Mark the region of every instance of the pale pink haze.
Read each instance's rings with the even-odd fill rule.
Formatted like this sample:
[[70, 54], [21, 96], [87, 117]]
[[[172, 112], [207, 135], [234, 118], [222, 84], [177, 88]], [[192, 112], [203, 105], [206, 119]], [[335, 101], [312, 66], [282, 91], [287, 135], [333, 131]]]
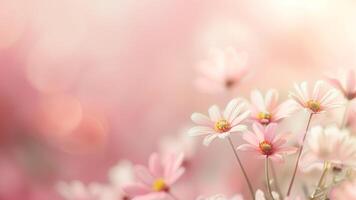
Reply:
[[248, 70], [246, 66], [247, 60], [247, 53], [243, 52], [238, 52], [232, 47], [228, 47], [224, 49], [214, 48], [210, 49], [209, 59], [199, 62], [198, 69], [201, 76], [196, 80], [196, 84], [198, 88], [205, 92], [218, 92], [225, 91], [234, 87], [238, 85], [242, 79], [246, 76]]
[[354, 99], [356, 96], [356, 82], [355, 71], [352, 69], [346, 69], [348, 70], [339, 71], [335, 77], [331, 76], [328, 76], [327, 78], [328, 82], [332, 85], [337, 89], [340, 90], [347, 99], [350, 100]]
[[144, 166], [136, 166], [134, 170], [138, 182], [134, 183], [128, 185], [123, 187], [123, 191], [133, 200], [163, 200], [172, 199], [171, 193], [172, 185], [177, 182], [180, 177], [184, 174], [185, 170], [182, 166], [182, 164], [184, 157], [182, 153], [178, 155], [172, 154], [165, 159], [161, 157], [156, 153], [153, 153], [149, 159], [148, 168]]
[[356, 179], [354, 179], [350, 181], [348, 180], [339, 185], [331, 190], [330, 195], [329, 194], [330, 199], [341, 200], [349, 200], [356, 199]]
[[323, 112], [330, 109], [342, 106], [344, 104], [340, 100], [338, 91], [334, 89], [330, 89], [325, 87], [325, 83], [322, 81], [317, 81], [314, 86], [313, 91], [309, 90], [307, 82], [302, 82], [300, 85], [296, 84], [294, 85], [296, 93], [291, 92], [289, 95], [300, 107], [314, 114]]
[[203, 144], [207, 146], [214, 140], [217, 138], [223, 139], [230, 136], [231, 133], [240, 132], [247, 130], [247, 125], [240, 124], [249, 117], [251, 111], [243, 111], [246, 106], [242, 99], [232, 99], [222, 113], [217, 105], [214, 105], [209, 108], [209, 117], [200, 113], [193, 113], [191, 116], [192, 121], [199, 125], [192, 128], [187, 132], [191, 136], [196, 136], [205, 135], [204, 139]]
[[252, 152], [256, 154], [258, 158], [264, 158], [268, 157], [275, 161], [283, 161], [283, 154], [291, 154], [296, 152], [297, 148], [293, 147], [289, 147], [285, 146], [287, 141], [281, 134], [276, 136], [276, 132], [277, 124], [275, 123], [271, 123], [266, 126], [264, 126], [258, 123], [254, 123], [252, 127], [254, 132], [249, 131], [243, 134], [243, 138], [248, 144], [243, 144], [238, 147], [237, 150], [244, 151]]
[[274, 122], [278, 122], [285, 118], [290, 116], [296, 109], [296, 107], [290, 99], [280, 104], [278, 102], [279, 96], [278, 91], [274, 89], [267, 90], [265, 97], [259, 90], [253, 90], [251, 93], [251, 118], [257, 122], [265, 125]]

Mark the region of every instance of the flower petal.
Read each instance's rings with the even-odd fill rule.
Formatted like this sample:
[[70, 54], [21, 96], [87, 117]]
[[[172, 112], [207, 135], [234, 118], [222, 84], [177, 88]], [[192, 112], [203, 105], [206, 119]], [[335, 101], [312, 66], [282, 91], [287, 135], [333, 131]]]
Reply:
[[200, 113], [193, 113], [191, 116], [191, 120], [195, 123], [199, 125], [212, 126], [213, 126], [213, 122], [206, 116]]
[[266, 111], [266, 106], [264, 100], [264, 99], [260, 91], [258, 90], [253, 90], [251, 93], [251, 100], [252, 104], [256, 107], [262, 112], [266, 112], [267, 110]]
[[191, 136], [197, 136], [209, 134], [215, 133], [216, 131], [210, 127], [202, 126], [197, 126], [192, 128], [188, 131], [188, 135]]
[[211, 134], [207, 136], [206, 136], [203, 141], [203, 143], [205, 146], [209, 146], [209, 145], [212, 141], [216, 139], [217, 136], [218, 138], [218, 134]]
[[148, 187], [142, 184], [136, 183], [132, 183], [134, 184], [129, 184], [123, 187], [122, 188], [123, 191], [128, 195], [132, 197], [140, 195], [143, 195], [151, 192], [151, 189]]
[[147, 185], [151, 185], [154, 181], [154, 179], [153, 175], [149, 172], [147, 168], [143, 166], [135, 166], [134, 168], [134, 172], [137, 178], [138, 179], [143, 183]]
[[222, 119], [222, 117], [219, 107], [216, 105], [214, 105], [210, 107], [208, 112], [209, 112], [210, 119], [214, 122], [218, 121], [218, 120]]
[[152, 174], [156, 177], [162, 177], [163, 175], [163, 167], [161, 163], [160, 159], [157, 153], [154, 153], [150, 156], [149, 161], [149, 169]]

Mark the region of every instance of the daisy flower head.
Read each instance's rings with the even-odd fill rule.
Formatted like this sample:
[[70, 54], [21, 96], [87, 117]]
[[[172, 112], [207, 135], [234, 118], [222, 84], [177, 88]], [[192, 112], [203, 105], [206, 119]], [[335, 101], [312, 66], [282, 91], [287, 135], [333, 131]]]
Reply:
[[129, 196], [131, 200], [163, 200], [172, 199], [171, 194], [171, 189], [172, 185], [178, 181], [180, 177], [184, 174], [185, 170], [182, 166], [182, 163], [184, 158], [183, 154], [175, 155], [177, 154], [172, 154], [165, 159], [160, 157], [157, 153], [153, 153], [149, 159], [148, 168], [144, 166], [135, 166], [134, 171], [138, 182], [136, 183], [129, 184], [123, 187], [123, 191]]
[[352, 69], [348, 69], [340, 71], [339, 71], [336, 76], [328, 76], [327, 79], [328, 82], [337, 89], [341, 91], [345, 97], [346, 99], [351, 100], [355, 98], [356, 96], [356, 82], [355, 71]]
[[276, 135], [276, 131], [277, 125], [276, 123], [271, 123], [266, 126], [264, 126], [259, 123], [254, 123], [252, 127], [254, 132], [247, 132], [243, 135], [243, 139], [249, 144], [242, 144], [236, 149], [242, 151], [247, 151], [255, 153], [261, 158], [265, 158], [268, 157], [276, 161], [283, 161], [283, 154], [291, 154], [296, 152], [298, 148], [290, 147], [286, 147], [285, 145], [287, 141], [283, 137], [282, 135]]
[[191, 116], [192, 121], [199, 125], [192, 128], [188, 131], [188, 135], [192, 136], [196, 136], [205, 135], [204, 139], [203, 144], [207, 146], [214, 140], [217, 138], [223, 139], [229, 137], [231, 133], [238, 132], [242, 132], [247, 130], [247, 125], [240, 124], [249, 117], [251, 111], [243, 111], [246, 106], [242, 99], [232, 99], [227, 105], [223, 112], [221, 112], [218, 106], [214, 105], [209, 108], [209, 117], [204, 115], [200, 113], [193, 113]]
[[307, 82], [302, 82], [300, 85], [296, 84], [294, 85], [296, 92], [295, 94], [291, 92], [289, 96], [302, 108], [305, 109], [314, 114], [320, 113], [333, 108], [339, 107], [343, 105], [343, 103], [338, 99], [339, 95], [338, 91], [334, 89], [327, 89], [323, 86], [326, 84], [322, 81], [317, 81], [314, 86], [313, 91], [310, 91], [308, 88]]
[[273, 89], [269, 89], [264, 97], [260, 90], [255, 90], [251, 92], [251, 109], [252, 113], [251, 114], [251, 118], [255, 121], [261, 123], [261, 124], [266, 125], [273, 122], [278, 122], [284, 118], [288, 117], [295, 111], [295, 107], [291, 100], [286, 101], [278, 105], [278, 101], [279, 95], [277, 91]]
[[209, 53], [209, 59], [199, 62], [198, 69], [201, 75], [196, 82], [197, 87], [203, 91], [212, 93], [224, 91], [232, 88], [238, 84], [247, 74], [247, 69], [246, 65], [247, 61], [247, 55], [245, 52], [239, 53], [232, 47], [228, 47], [224, 49], [212, 48]]
[[302, 157], [302, 162], [305, 169], [316, 167], [318, 168], [322, 168], [324, 161], [338, 166], [356, 167], [356, 138], [351, 137], [347, 129], [341, 129], [336, 126], [331, 126], [324, 128], [320, 126], [316, 126], [311, 128], [309, 135], [306, 142], [307, 146], [306, 150]]

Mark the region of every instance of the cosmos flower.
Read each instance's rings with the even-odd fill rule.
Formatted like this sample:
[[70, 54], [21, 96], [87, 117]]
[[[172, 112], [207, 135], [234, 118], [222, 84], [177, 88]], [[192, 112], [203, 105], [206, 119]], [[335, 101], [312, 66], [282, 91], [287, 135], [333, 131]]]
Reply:
[[173, 184], [177, 182], [179, 178], [183, 175], [185, 169], [181, 166], [184, 158], [183, 154], [175, 155], [171, 155], [165, 159], [162, 159], [157, 153], [153, 153], [149, 159], [148, 168], [144, 166], [135, 166], [135, 175], [139, 182], [127, 185], [123, 187], [124, 192], [133, 200], [163, 200], [172, 199], [171, 188]]
[[356, 81], [355, 72], [353, 69], [349, 69], [347, 70], [339, 71], [335, 77], [329, 76], [327, 78], [328, 82], [332, 85], [337, 89], [340, 90], [347, 99], [350, 100], [354, 99], [356, 96]]
[[198, 66], [198, 69], [202, 76], [197, 79], [196, 84], [198, 88], [205, 92], [213, 92], [224, 91], [231, 88], [235, 86], [246, 76], [247, 72], [246, 62], [247, 62], [247, 53], [238, 53], [233, 47], [228, 47], [224, 49], [213, 48], [210, 52], [210, 58], [201, 62]]
[[272, 89], [267, 91], [267, 92], [264, 98], [262, 94], [259, 90], [255, 90], [251, 92], [251, 102], [252, 104], [251, 109], [252, 113], [251, 114], [251, 118], [255, 121], [265, 125], [274, 122], [278, 122], [284, 118], [288, 117], [295, 111], [295, 107], [291, 100], [286, 101], [280, 104], [278, 104], [278, 93], [276, 90]]
[[301, 108], [305, 109], [314, 114], [323, 112], [329, 109], [342, 106], [343, 103], [338, 100], [338, 92], [334, 89], [323, 90], [323, 86], [325, 85], [323, 81], [317, 81], [312, 92], [308, 90], [307, 82], [303, 82], [299, 85], [295, 84], [294, 86], [296, 91], [296, 93], [290, 93], [290, 95], [289, 95]]
[[306, 150], [302, 157], [302, 161], [304, 168], [315, 167], [321, 168], [325, 161], [339, 166], [343, 166], [356, 167], [356, 138], [351, 137], [347, 129], [340, 129], [336, 126], [330, 126], [324, 129], [320, 126], [312, 127], [306, 142], [307, 146]]
[[227, 137], [232, 133], [237, 132], [242, 132], [247, 129], [246, 125], [241, 124], [244, 120], [248, 118], [250, 114], [250, 111], [242, 111], [246, 104], [240, 99], [232, 99], [228, 104], [223, 112], [221, 112], [218, 106], [214, 105], [210, 107], [209, 112], [209, 117], [206, 116], [200, 113], [193, 113], [191, 117], [192, 121], [199, 125], [192, 128], [187, 132], [191, 136], [195, 136], [206, 135], [203, 142], [204, 145], [208, 146], [214, 139], [219, 138], [223, 139]]
[[237, 150], [245, 151], [249, 151], [257, 154], [259, 158], [264, 158], [268, 157], [276, 161], [283, 161], [283, 154], [290, 154], [296, 152], [297, 148], [291, 147], [285, 147], [284, 145], [287, 141], [280, 135], [276, 136], [276, 132], [277, 124], [275, 123], [271, 123], [265, 127], [258, 123], [253, 123], [253, 129], [254, 133], [252, 132], [248, 132], [244, 133], [243, 138], [249, 144], [243, 144], [238, 147]]

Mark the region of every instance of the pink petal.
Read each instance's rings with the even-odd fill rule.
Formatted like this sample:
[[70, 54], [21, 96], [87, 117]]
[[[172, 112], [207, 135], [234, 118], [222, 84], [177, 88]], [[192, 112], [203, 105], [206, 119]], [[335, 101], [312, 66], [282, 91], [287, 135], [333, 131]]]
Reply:
[[193, 113], [191, 116], [191, 120], [195, 123], [199, 125], [212, 126], [214, 125], [212, 121], [206, 116], [200, 113]]
[[345, 95], [346, 93], [346, 92], [341, 83], [338, 79], [333, 78], [329, 77], [327, 77], [328, 82], [337, 89], [344, 93]]
[[305, 107], [305, 100], [304, 100], [297, 96], [293, 93], [290, 93], [289, 96], [291, 98], [302, 107]]
[[277, 152], [285, 154], [292, 154], [297, 152], [298, 148], [294, 147], [280, 147], [282, 148], [278, 148]]
[[211, 142], [217, 138], [218, 136], [218, 134], [211, 134], [207, 136], [206, 136], [203, 141], [203, 143], [205, 146], [209, 146]]
[[151, 192], [151, 189], [148, 187], [144, 185], [136, 183], [132, 183], [134, 184], [125, 185], [127, 186], [122, 187], [122, 190], [128, 195], [132, 197], [140, 195], [143, 195]]
[[324, 83], [323, 81], [317, 81], [315, 84], [312, 96], [312, 99], [320, 99], [321, 92], [321, 88]]
[[354, 90], [356, 85], [355, 76], [354, 70], [348, 70], [347, 77], [346, 87], [346, 91], [349, 93], [352, 93]]
[[260, 142], [256, 136], [256, 135], [251, 132], [247, 132], [243, 134], [242, 138], [249, 143], [255, 146], [258, 146]]
[[178, 169], [182, 167], [182, 164], [184, 160], [184, 155], [183, 153], [177, 154], [179, 155], [172, 154], [167, 161], [165, 171], [165, 177], [167, 177], [171, 176], [171, 174], [176, 172]]
[[264, 127], [259, 123], [254, 123], [252, 126], [253, 130], [257, 137], [259, 141], [262, 141], [260, 142], [264, 141]]
[[213, 128], [204, 126], [197, 126], [192, 128], [188, 131], [188, 135], [191, 136], [198, 136], [202, 135], [211, 134], [216, 132]]
[[267, 91], [266, 95], [265, 102], [266, 109], [270, 111], [274, 109], [276, 107], [278, 100], [278, 92], [274, 89], [270, 89], [272, 90]]
[[253, 90], [251, 93], [251, 101], [254, 106], [258, 108], [258, 110], [265, 112], [266, 110], [266, 106], [262, 95], [260, 91], [258, 90]]
[[171, 200], [171, 198], [164, 192], [153, 192], [145, 195], [139, 196], [132, 198], [132, 200]]
[[146, 167], [142, 166], [135, 166], [134, 169], [135, 174], [138, 179], [143, 183], [147, 185], [150, 185], [154, 182], [154, 178], [151, 173], [150, 173]]
[[210, 107], [209, 110], [209, 115], [212, 121], [216, 122], [217, 121], [221, 119], [222, 119], [222, 117], [219, 107], [215, 105], [214, 105]]
[[273, 111], [272, 116], [272, 117], [274, 121], [278, 121], [284, 118], [288, 117], [297, 110], [296, 104], [291, 100], [288, 100], [282, 103]]
[[279, 154], [276, 153], [268, 157], [270, 158], [270, 159], [276, 162], [280, 163], [284, 161], [283, 156]]
[[276, 128], [277, 128], [277, 124], [275, 123], [270, 123], [270, 125], [269, 123], [265, 129], [264, 136], [264, 137], [266, 140], [272, 142], [274, 140], [275, 136]]
[[173, 184], [184, 174], [185, 170], [184, 168], [181, 168], [177, 170], [173, 173], [169, 175], [171, 176], [166, 178], [167, 182], [167, 184], [171, 185]]
[[258, 146], [257, 148], [256, 146], [249, 144], [243, 144], [239, 146], [235, 149], [239, 151], [255, 152], [259, 152]]
[[154, 176], [157, 177], [162, 177], [163, 175], [163, 168], [159, 157], [157, 153], [154, 153], [150, 156], [149, 161], [149, 169]]

